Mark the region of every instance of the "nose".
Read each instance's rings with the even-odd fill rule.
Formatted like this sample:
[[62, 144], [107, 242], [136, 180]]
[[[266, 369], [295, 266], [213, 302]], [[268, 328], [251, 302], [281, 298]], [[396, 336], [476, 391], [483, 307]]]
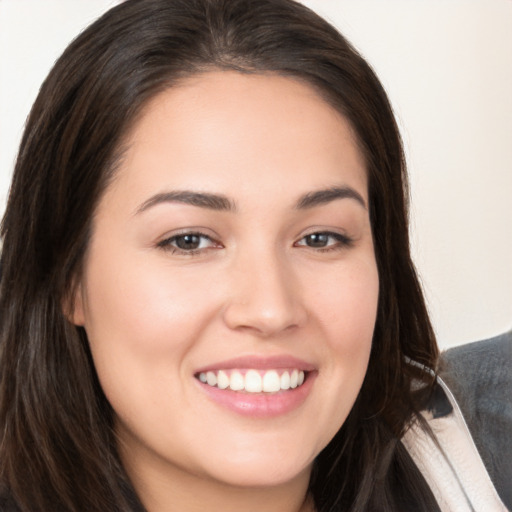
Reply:
[[259, 253], [246, 258], [240, 258], [231, 274], [229, 297], [223, 313], [225, 322], [229, 328], [237, 330], [246, 330], [262, 337], [269, 337], [303, 325], [307, 316], [306, 309], [301, 299], [301, 293], [299, 280], [288, 263], [272, 254], [266, 255]]

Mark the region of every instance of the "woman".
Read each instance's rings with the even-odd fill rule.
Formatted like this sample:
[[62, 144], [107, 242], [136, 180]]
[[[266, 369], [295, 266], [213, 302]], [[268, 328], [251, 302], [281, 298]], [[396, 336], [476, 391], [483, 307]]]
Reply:
[[0, 419], [2, 431], [0, 462], [3, 510], [149, 510], [246, 510], [289, 511], [438, 510], [430, 482], [401, 440], [412, 423], [419, 433], [431, 431], [420, 413], [434, 390], [437, 349], [409, 252], [405, 168], [399, 134], [385, 93], [369, 66], [333, 28], [306, 8], [289, 0], [127, 1], [104, 15], [72, 43], [54, 67], [36, 100], [22, 141], [2, 229], [1, 336]]

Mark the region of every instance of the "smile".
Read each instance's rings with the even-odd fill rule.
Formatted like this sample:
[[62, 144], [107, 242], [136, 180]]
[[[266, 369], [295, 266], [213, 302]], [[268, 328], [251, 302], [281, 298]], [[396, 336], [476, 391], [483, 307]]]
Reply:
[[305, 360], [284, 354], [265, 357], [255, 355], [243, 356], [228, 360], [218, 362], [197, 369], [194, 375], [196, 381], [202, 394], [214, 403], [239, 415], [254, 418], [271, 418], [291, 413], [300, 407], [306, 401], [312, 390], [319, 372], [317, 366]]
[[227, 389], [234, 391], [240, 391], [250, 393], [275, 393], [292, 389], [299, 387], [304, 383], [305, 377], [305, 371], [297, 369], [281, 370], [273, 369], [265, 370], [248, 369], [244, 370], [224, 370], [201, 372], [196, 377], [203, 383], [222, 390]]

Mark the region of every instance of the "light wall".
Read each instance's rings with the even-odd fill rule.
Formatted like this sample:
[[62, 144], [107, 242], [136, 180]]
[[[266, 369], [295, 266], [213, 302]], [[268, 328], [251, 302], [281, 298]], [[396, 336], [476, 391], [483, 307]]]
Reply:
[[[371, 63], [387, 89], [399, 120], [407, 151], [411, 177], [413, 250], [441, 347], [446, 347], [498, 334], [512, 327], [512, 0], [311, 0], [304, 2], [338, 26]], [[116, 1], [109, 0], [0, 0], [0, 205], [3, 209], [17, 146], [25, 119], [41, 82], [54, 61], [68, 43], [81, 29]]]

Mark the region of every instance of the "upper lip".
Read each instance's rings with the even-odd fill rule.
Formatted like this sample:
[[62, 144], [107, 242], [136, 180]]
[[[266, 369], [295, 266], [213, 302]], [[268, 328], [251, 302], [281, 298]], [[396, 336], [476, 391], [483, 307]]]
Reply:
[[243, 356], [213, 363], [197, 369], [196, 373], [226, 369], [257, 369], [261, 370], [280, 369], [296, 369], [304, 371], [312, 371], [316, 369], [314, 365], [308, 362], [293, 356], [284, 355], [266, 356], [259, 356], [255, 355], [249, 356]]

